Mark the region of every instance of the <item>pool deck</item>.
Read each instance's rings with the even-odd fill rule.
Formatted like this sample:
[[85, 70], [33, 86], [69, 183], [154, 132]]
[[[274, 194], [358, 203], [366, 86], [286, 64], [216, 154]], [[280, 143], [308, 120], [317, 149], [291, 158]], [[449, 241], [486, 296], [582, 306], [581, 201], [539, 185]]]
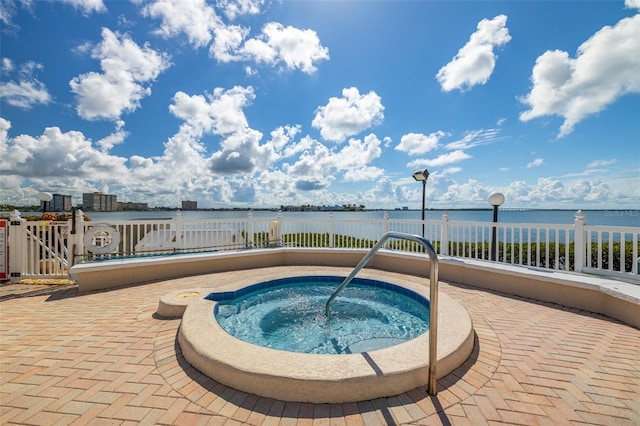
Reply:
[[[219, 384], [197, 372], [183, 358], [175, 341], [180, 319], [164, 319], [155, 314], [159, 298], [172, 290], [209, 287], [213, 290], [240, 281], [251, 283], [293, 275], [326, 274], [347, 275], [352, 268], [281, 266], [181, 278], [82, 294], [75, 285], [50, 286], [19, 284], [0, 284], [0, 425], [20, 425], [91, 424], [99, 425], [140, 424], [286, 425], [493, 424], [552, 424], [640, 425], [640, 330], [599, 314], [444, 281], [440, 281], [440, 291], [461, 303], [470, 312], [476, 333], [476, 347], [466, 363], [438, 382], [438, 396], [429, 396], [422, 387], [394, 397], [356, 403], [336, 404], [316, 404], [284, 402], [239, 392]], [[383, 279], [387, 276], [400, 277], [396, 273], [366, 269], [359, 276]], [[406, 277], [424, 283], [424, 278]]]

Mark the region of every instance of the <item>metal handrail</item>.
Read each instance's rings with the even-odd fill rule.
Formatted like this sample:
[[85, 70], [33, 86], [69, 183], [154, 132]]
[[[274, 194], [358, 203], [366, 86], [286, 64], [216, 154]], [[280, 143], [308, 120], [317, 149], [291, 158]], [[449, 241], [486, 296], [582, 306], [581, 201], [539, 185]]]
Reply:
[[376, 253], [385, 243], [390, 238], [409, 240], [420, 243], [426, 250], [431, 263], [430, 272], [430, 300], [429, 353], [428, 387], [427, 392], [431, 395], [437, 395], [436, 376], [437, 350], [437, 328], [438, 306], [438, 262], [437, 255], [430, 242], [421, 236], [412, 234], [396, 232], [388, 232], [382, 236], [380, 240], [375, 244], [349, 275], [333, 293], [325, 304], [325, 315], [330, 320], [330, 304], [337, 296], [352, 280], [355, 276], [371, 259]]

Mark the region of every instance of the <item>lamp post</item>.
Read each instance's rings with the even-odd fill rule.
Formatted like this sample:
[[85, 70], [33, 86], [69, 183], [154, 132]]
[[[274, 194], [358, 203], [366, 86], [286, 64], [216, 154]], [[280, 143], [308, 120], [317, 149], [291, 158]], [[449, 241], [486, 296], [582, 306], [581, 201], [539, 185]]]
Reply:
[[493, 222], [494, 224], [492, 230], [492, 241], [491, 260], [495, 261], [497, 257], [497, 244], [496, 239], [498, 216], [498, 207], [504, 203], [505, 199], [504, 195], [501, 193], [495, 193], [490, 195], [488, 200], [489, 204], [493, 206]]
[[425, 238], [425, 222], [424, 224], [425, 216], [425, 189], [427, 180], [429, 175], [429, 171], [425, 168], [426, 169], [420, 169], [415, 171], [412, 176], [416, 181], [421, 182], [423, 187], [422, 190], [422, 212], [421, 216], [422, 222], [422, 237]]

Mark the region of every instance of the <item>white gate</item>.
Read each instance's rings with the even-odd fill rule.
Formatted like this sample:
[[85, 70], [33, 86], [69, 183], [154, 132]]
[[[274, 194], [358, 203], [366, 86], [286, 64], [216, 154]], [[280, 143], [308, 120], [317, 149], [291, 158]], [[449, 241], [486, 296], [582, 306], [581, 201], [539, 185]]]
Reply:
[[9, 277], [12, 282], [28, 279], [36, 279], [53, 278], [57, 279], [68, 278], [68, 270], [73, 265], [72, 250], [73, 239], [71, 233], [72, 220], [66, 221], [52, 221], [48, 220], [28, 221], [20, 217], [15, 211], [10, 218], [8, 230], [9, 251]]

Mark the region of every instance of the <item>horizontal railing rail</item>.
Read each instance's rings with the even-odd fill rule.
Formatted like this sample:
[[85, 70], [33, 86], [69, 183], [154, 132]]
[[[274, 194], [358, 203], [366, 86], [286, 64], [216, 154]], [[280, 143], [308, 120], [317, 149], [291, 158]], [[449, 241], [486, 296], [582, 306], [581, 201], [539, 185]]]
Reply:
[[[277, 246], [319, 248], [371, 249], [388, 231], [422, 236], [424, 223], [424, 238], [430, 242], [438, 255], [565, 271], [585, 272], [639, 281], [640, 227], [588, 226], [584, 215], [578, 210], [573, 224], [563, 224], [450, 221], [446, 212], [440, 220], [421, 220], [391, 219], [386, 213], [381, 219], [336, 219], [331, 213], [325, 218], [309, 220], [301, 217], [285, 217], [280, 213], [267, 217], [256, 217], [250, 212], [242, 217], [219, 219], [185, 219], [179, 211], [174, 219], [156, 219], [85, 221], [82, 212], [77, 210], [75, 220], [27, 222], [16, 212], [12, 215], [9, 230], [10, 260], [9, 265], [12, 281], [24, 278], [63, 277], [74, 263], [137, 256], [152, 256], [196, 252], [264, 248]], [[422, 253], [425, 248], [411, 240], [389, 241], [385, 248], [394, 251]]]

